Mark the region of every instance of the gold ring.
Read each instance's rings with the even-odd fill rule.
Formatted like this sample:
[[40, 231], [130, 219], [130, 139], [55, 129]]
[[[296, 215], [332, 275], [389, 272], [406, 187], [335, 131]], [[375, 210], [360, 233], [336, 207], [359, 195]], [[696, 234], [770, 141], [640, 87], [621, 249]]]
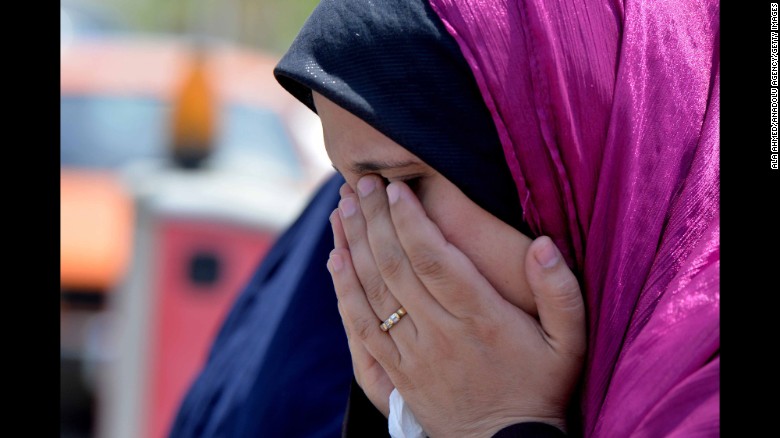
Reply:
[[380, 324], [380, 329], [386, 332], [396, 324], [400, 321], [401, 318], [407, 314], [406, 310], [402, 306], [398, 310], [388, 317], [385, 321]]

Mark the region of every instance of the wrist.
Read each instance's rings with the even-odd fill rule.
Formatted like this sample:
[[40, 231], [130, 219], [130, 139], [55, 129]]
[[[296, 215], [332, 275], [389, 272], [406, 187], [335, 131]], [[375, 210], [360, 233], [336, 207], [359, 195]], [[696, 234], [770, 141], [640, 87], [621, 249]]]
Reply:
[[566, 433], [560, 428], [547, 423], [541, 422], [524, 422], [508, 426], [502, 429], [492, 436], [492, 438], [566, 438]]
[[[566, 423], [563, 418], [551, 417], [518, 416], [504, 418], [492, 422], [479, 436], [487, 438], [536, 437], [547, 437], [566, 436]], [[539, 430], [539, 434], [534, 433]]]

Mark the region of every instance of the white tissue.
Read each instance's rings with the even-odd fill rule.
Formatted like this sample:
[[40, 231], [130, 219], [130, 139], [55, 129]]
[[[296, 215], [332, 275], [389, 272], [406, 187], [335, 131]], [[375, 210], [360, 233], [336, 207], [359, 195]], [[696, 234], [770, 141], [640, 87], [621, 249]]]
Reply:
[[394, 388], [389, 397], [389, 412], [388, 423], [389, 433], [392, 438], [426, 438], [425, 433], [411, 411], [405, 403], [399, 392]]

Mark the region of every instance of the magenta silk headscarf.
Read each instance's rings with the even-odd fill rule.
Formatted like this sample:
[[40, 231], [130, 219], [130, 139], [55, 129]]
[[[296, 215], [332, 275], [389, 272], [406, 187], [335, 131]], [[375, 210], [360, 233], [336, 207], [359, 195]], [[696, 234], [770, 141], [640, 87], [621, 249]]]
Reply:
[[588, 315], [588, 348], [581, 405], [584, 436], [694, 436], [719, 434], [719, 1], [565, 0], [428, 0], [466, 56], [496, 124], [520, 197], [525, 216], [535, 234], [551, 236], [581, 279]]

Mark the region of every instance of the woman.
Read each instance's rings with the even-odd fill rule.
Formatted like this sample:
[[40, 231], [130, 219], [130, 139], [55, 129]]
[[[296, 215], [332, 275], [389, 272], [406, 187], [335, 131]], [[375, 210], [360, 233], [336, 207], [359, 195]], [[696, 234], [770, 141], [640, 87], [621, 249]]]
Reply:
[[[461, 157], [445, 148], [471, 141], [463, 137], [479, 117], [472, 107], [460, 119], [458, 97], [470, 87], [445, 83], [459, 74], [457, 56], [436, 35], [445, 28], [464, 57], [495, 127], [527, 223], [533, 235], [550, 235], [582, 280], [588, 315], [588, 345], [583, 390], [579, 401], [585, 435], [673, 434], [696, 430], [716, 432], [718, 421], [719, 336], [718, 331], [718, 102], [719, 96], [718, 3], [600, 2], [477, 2], [434, 0], [426, 2], [322, 2], [276, 69], [281, 84], [314, 110], [329, 102], [316, 97], [320, 93], [428, 163], [432, 164], [476, 203], [511, 224], [489, 204], [491, 199], [510, 206], [504, 192], [475, 190], [456, 163], [474, 165], [474, 173], [495, 178], [484, 186], [503, 185], [500, 166], [486, 165], [498, 175], [483, 173], [477, 153]], [[337, 251], [341, 263], [347, 265], [346, 253]], [[361, 269], [353, 256], [357, 278]]]
[[[499, 278], [512, 267], [483, 272], [504, 262], [513, 267], [527, 266], [526, 277], [534, 283], [530, 241], [516, 235], [550, 236], [581, 282], [587, 316], [587, 354], [568, 432], [590, 436], [716, 435], [719, 422], [718, 220], [719, 174], [717, 166], [719, 109], [718, 2], [678, 3], [659, 2], [445, 1], [364, 2], [355, 0], [321, 2], [276, 70], [278, 81], [313, 110], [354, 116], [450, 181], [466, 199], [513, 229], [487, 235], [510, 236], [494, 245], [516, 246], [515, 259], [483, 260], [479, 272], [505, 299], [534, 314], [522, 277]], [[336, 154], [332, 157], [351, 184], [342, 189], [341, 213], [331, 216], [342, 272], [354, 273], [351, 284], [333, 275], [339, 297], [366, 295], [361, 311], [355, 306], [343, 313], [346, 329], [372, 316], [373, 340], [398, 338], [422, 327], [421, 313], [407, 313], [386, 334], [376, 330], [397, 302], [373, 306], [368, 297], [373, 288], [361, 279], [372, 266], [353, 256], [361, 227], [347, 222], [361, 219], [364, 210], [356, 171], [351, 175]], [[465, 408], [427, 399], [408, 385], [404, 397], [425, 427], [441, 428], [438, 419], [457, 421]], [[367, 371], [370, 360], [388, 354], [379, 343], [355, 342], [354, 332], [350, 344], [353, 364]], [[354, 387], [345, 429], [350, 432], [358, 419], [372, 416], [385, 429], [387, 419], [361, 404], [362, 391]], [[384, 415], [387, 386], [364, 383], [367, 394]], [[400, 199], [425, 198], [425, 187], [414, 196], [397, 180], [408, 175], [388, 175]], [[420, 209], [440, 230], [455, 229], [443, 222], [456, 216]], [[402, 288], [387, 287], [400, 306], [412, 297]], [[445, 375], [458, 367], [443, 363], [431, 368]], [[215, 390], [200, 403], [205, 406], [226, 391]], [[576, 375], [576, 366], [565, 365], [563, 375]], [[551, 393], [569, 395], [566, 382]], [[560, 424], [544, 418], [512, 419]], [[452, 245], [467, 254], [468, 241]], [[475, 266], [480, 249], [466, 257]], [[361, 169], [376, 173], [382, 167], [375, 164]], [[201, 376], [220, 374], [212, 365]], [[384, 193], [374, 180], [373, 196]], [[479, 432], [491, 433], [501, 426], [496, 424]], [[351, 215], [345, 198], [354, 200]], [[335, 256], [328, 265], [335, 272]]]

